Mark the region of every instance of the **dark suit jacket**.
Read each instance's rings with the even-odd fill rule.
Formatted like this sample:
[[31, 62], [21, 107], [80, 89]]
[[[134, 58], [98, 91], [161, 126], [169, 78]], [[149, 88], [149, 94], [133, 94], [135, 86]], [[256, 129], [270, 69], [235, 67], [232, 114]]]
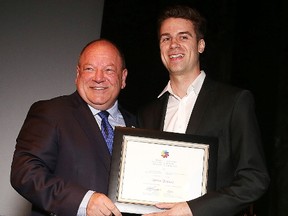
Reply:
[[[265, 166], [264, 156], [259, 129], [254, 110], [254, 100], [250, 92], [215, 82], [206, 77], [196, 102], [187, 127], [186, 134], [190, 134], [206, 136], [210, 136], [218, 138], [218, 155], [216, 191], [209, 191], [203, 196], [188, 202], [194, 216], [230, 216], [234, 215], [249, 204], [256, 200], [265, 192], [268, 187], [270, 179]], [[161, 98], [139, 111], [139, 126], [143, 128], [163, 130], [164, 121], [169, 93], [165, 93]], [[191, 167], [191, 164], [186, 165]]]
[[[52, 215], [71, 216], [76, 215], [79, 205], [88, 190], [92, 190], [102, 193], [107, 194], [109, 178], [110, 164], [111, 158], [104, 140], [95, 118], [87, 105], [82, 99], [76, 91], [73, 95], [63, 96], [50, 100], [37, 102], [31, 106], [22, 128], [18, 137], [11, 170], [11, 184], [20, 194], [32, 203], [32, 215]], [[136, 126], [136, 120], [134, 116], [121, 108], [119, 108], [124, 118], [127, 127]]]

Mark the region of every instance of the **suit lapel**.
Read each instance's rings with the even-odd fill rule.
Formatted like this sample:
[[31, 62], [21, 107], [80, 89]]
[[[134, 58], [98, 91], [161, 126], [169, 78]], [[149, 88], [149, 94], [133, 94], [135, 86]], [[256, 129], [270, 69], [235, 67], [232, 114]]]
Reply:
[[126, 127], [137, 127], [136, 117], [124, 109], [119, 105], [119, 107], [118, 107], [124, 119]]
[[167, 106], [169, 97], [169, 93], [167, 92], [160, 98], [159, 109], [156, 109], [160, 112], [158, 113], [156, 113], [155, 118], [156, 118], [155, 123], [158, 124], [154, 126], [160, 129], [162, 132], [164, 128], [164, 123], [166, 114]]
[[163, 131], [164, 126], [164, 122], [166, 113], [167, 105], [169, 97], [169, 93], [167, 92], [166, 91], [158, 100], [156, 100], [154, 105], [153, 103], [153, 109], [149, 110], [149, 113], [147, 113], [146, 121], [150, 123], [148, 123], [150, 129], [154, 129]]
[[74, 112], [74, 116], [75, 118], [79, 123], [85, 133], [89, 139], [91, 143], [91, 150], [94, 151], [97, 156], [104, 164], [108, 171], [110, 170], [110, 165], [111, 157], [108, 151], [107, 147], [100, 130], [94, 117], [86, 103], [85, 103], [78, 94], [79, 93], [75, 93], [75, 97], [77, 97], [77, 103], [75, 108], [73, 112]]
[[190, 118], [186, 131], [186, 133], [192, 134], [196, 134], [196, 132], [205, 114], [206, 110], [209, 106], [210, 101], [211, 103], [211, 98], [213, 98], [213, 82], [206, 77], [200, 91], [192, 112]]

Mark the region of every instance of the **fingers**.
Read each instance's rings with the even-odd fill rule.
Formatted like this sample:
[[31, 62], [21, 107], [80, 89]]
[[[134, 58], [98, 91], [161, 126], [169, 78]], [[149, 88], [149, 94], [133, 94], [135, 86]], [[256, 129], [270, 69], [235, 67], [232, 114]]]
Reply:
[[155, 213], [147, 214], [143, 215], [145, 216], [193, 216], [192, 212], [186, 202], [181, 202], [179, 203], [159, 203], [155, 204], [156, 207], [163, 210], [163, 211]]
[[175, 205], [175, 203], [159, 203], [155, 204], [156, 207], [160, 209], [170, 209], [174, 207]]
[[158, 203], [154, 205], [156, 206], [156, 207], [165, 211], [155, 212], [147, 214], [141, 215], [144, 216], [165, 216], [169, 215], [169, 211], [168, 213], [166, 210], [169, 210], [173, 205], [174, 207], [175, 203]]
[[160, 214], [162, 213], [156, 212], [153, 213], [149, 213], [141, 215], [144, 216], [162, 216]]
[[[109, 199], [109, 202], [106, 203], [108, 204], [105, 204], [107, 208], [112, 215], [117, 216], [121, 216], [122, 214], [121, 213], [112, 201]], [[108, 205], [109, 204], [109, 207]]]
[[88, 216], [111, 216], [109, 215], [121, 216], [121, 213], [115, 205], [106, 195], [99, 193], [94, 193], [91, 197], [88, 203], [86, 211], [87, 215]]

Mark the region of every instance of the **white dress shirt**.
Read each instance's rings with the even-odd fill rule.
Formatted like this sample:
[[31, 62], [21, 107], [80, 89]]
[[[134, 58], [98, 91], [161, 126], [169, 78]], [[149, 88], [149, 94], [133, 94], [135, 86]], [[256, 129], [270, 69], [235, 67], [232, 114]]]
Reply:
[[197, 98], [200, 91], [206, 75], [204, 71], [201, 71], [197, 78], [192, 82], [188, 88], [185, 97], [181, 98], [174, 93], [172, 89], [170, 80], [167, 85], [162, 92], [158, 97], [158, 98], [162, 95], [167, 91], [170, 93], [168, 101], [167, 107], [164, 124], [164, 131], [180, 133], [185, 133], [187, 128], [188, 123]]

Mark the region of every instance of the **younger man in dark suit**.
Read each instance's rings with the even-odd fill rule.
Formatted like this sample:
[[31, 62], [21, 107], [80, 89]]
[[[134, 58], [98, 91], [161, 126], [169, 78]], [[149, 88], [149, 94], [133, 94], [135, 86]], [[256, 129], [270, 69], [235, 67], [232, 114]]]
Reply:
[[[268, 187], [270, 179], [265, 166], [264, 155], [258, 125], [254, 111], [254, 99], [249, 91], [229, 86], [210, 80], [200, 68], [199, 56], [205, 49], [204, 35], [205, 31], [205, 21], [198, 12], [191, 8], [183, 6], [170, 7], [162, 13], [158, 21], [158, 30], [161, 59], [169, 74], [170, 80], [158, 99], [141, 110], [139, 114], [139, 125], [143, 128], [214, 137], [219, 139], [216, 187], [216, 191], [209, 191], [204, 195], [196, 199], [178, 203], [160, 203], [155, 206], [167, 210], [161, 213], [149, 214], [149, 216], [193, 216], [233, 216], [263, 195]], [[194, 164], [187, 164], [188, 167]]]
[[50, 100], [36, 102], [31, 107], [17, 139], [11, 170], [11, 183], [17, 192], [32, 203], [32, 216], [48, 215], [59, 215], [63, 216], [82, 215], [92, 216], [101, 215], [122, 215], [114, 204], [106, 195], [108, 188], [111, 156], [105, 141], [101, 133], [101, 118], [98, 114], [102, 111], [108, 111], [109, 115], [108, 119], [112, 127], [119, 126], [136, 126], [136, 121], [134, 116], [119, 106], [117, 99], [121, 89], [125, 88], [127, 73], [124, 57], [116, 45], [104, 38], [90, 42], [81, 52], [78, 63], [76, 81], [77, 91], [70, 95], [58, 97]]

